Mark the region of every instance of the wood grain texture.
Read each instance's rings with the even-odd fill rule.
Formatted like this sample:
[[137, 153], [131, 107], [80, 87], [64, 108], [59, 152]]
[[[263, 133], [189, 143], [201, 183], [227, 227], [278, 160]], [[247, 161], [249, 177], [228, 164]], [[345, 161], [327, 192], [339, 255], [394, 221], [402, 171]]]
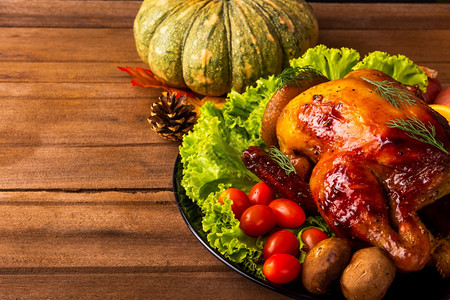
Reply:
[[319, 22], [319, 29], [363, 29], [394, 30], [398, 29], [403, 30], [450, 29], [450, 4], [396, 4], [376, 3], [372, 4], [362, 3], [311, 3]]
[[[185, 225], [174, 199], [171, 191], [116, 192], [112, 191], [70, 192], [49, 191], [45, 192], [2, 192], [0, 198], [0, 253], [0, 275], [3, 269], [20, 268], [54, 268], [89, 269], [103, 267], [112, 269], [143, 267], [153, 272], [160, 270], [185, 270], [190, 268], [214, 270], [218, 265], [215, 258], [196, 240]], [[199, 253], [203, 253], [204, 257], [200, 259]], [[16, 255], [4, 255], [12, 252]]]
[[87, 62], [113, 62], [119, 65], [132, 62], [137, 63], [141, 63], [135, 48], [132, 28], [119, 29], [101, 28], [27, 28], [5, 27], [0, 32], [0, 40], [4, 41], [0, 45], [0, 61], [19, 62], [25, 61], [30, 62], [62, 62], [66, 61]]
[[[73, 1], [49, 1], [3, 0], [0, 8], [0, 26], [7, 27], [55, 27], [78, 28], [131, 28], [142, 1], [87, 1], [83, 0]], [[319, 21], [320, 29], [418, 29], [450, 29], [450, 6], [446, 4], [390, 4], [338, 3], [310, 3]]]
[[172, 171], [178, 151], [177, 145], [171, 144], [158, 144], [127, 146], [62, 146], [40, 145], [38, 135], [35, 144], [31, 146], [0, 147], [0, 170], [2, 177], [0, 184], [0, 190], [21, 189], [151, 189], [168, 189], [172, 187]]
[[[151, 103], [157, 100], [148, 97], [140, 98], [114, 99], [46, 99], [20, 100], [8, 98], [0, 99], [0, 111], [3, 111], [0, 129], [3, 133], [0, 137], [0, 146], [11, 146], [28, 147], [49, 145], [58, 146], [64, 145], [81, 146], [103, 146], [149, 144], [169, 144], [169, 142], [154, 134], [147, 120]], [[89, 86], [83, 86], [83, 90], [88, 90]], [[24, 95], [22, 99], [28, 99]]]
[[434, 30], [394, 30], [390, 31], [384, 30], [370, 30], [364, 31], [348, 29], [344, 30], [321, 30], [319, 37], [319, 43], [323, 43], [330, 47], [347, 47], [357, 49], [364, 56], [367, 52], [376, 51], [383, 51], [393, 55], [398, 54], [403, 54], [418, 63], [425, 63], [450, 62], [450, 40], [442, 37], [450, 37], [450, 29]]
[[[95, 83], [109, 83], [120, 84], [123, 89], [123, 85], [130, 87], [129, 82], [129, 75], [124, 72], [119, 72], [118, 67], [124, 67], [129, 65], [134, 68], [138, 67], [145, 68], [149, 67], [143, 63], [127, 62], [36, 62], [32, 61], [18, 62], [14, 62], [4, 61], [0, 70], [0, 82], [29, 83]], [[147, 90], [144, 95], [151, 95], [152, 91]], [[129, 91], [134, 90], [138, 91], [140, 89], [125, 89]], [[139, 95], [134, 94], [129, 96], [135, 97]]]
[[[132, 29], [103, 29], [92, 28], [86, 29], [46, 28], [42, 29], [32, 28], [3, 28], [0, 32], [0, 40], [4, 41], [0, 46], [0, 61], [17, 62], [108, 62], [120, 65], [133, 63], [141, 64], [135, 50]], [[449, 62], [450, 40], [442, 37], [450, 36], [450, 29], [416, 30], [407, 30], [401, 29], [389, 31], [384, 30], [332, 29], [320, 30], [319, 43], [323, 43], [330, 47], [352, 47], [364, 54], [370, 51], [381, 50], [394, 54], [400, 53], [409, 57], [415, 61], [422, 62]], [[85, 47], [86, 42], [91, 47]], [[49, 47], [53, 51], [48, 51]]]
[[274, 299], [284, 300], [289, 298], [262, 287], [227, 269], [223, 269], [219, 272], [201, 271], [169, 272], [141, 272], [137, 271], [128, 273], [99, 273], [86, 274], [81, 272], [73, 274], [39, 274], [17, 275], [0, 275], [0, 294], [9, 299], [22, 295], [26, 298], [39, 299], [59, 299], [62, 294], [67, 299], [181, 299], [208, 299], [227, 300], [239, 294], [239, 299], [248, 300], [261, 299], [259, 300]]
[[9, 27], [66, 27], [73, 28], [78, 27], [89, 28], [98, 27], [105, 28], [109, 27], [120, 28], [130, 28], [133, 24], [134, 18], [140, 7], [141, 1], [41, 1], [11, 0], [2, 0], [2, 4], [0, 7], [0, 26]]

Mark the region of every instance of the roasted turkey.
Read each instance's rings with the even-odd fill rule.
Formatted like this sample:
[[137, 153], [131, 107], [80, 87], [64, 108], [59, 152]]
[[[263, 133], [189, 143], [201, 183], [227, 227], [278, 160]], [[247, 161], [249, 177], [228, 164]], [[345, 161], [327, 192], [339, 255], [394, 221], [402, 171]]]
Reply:
[[[319, 212], [330, 227], [336, 234], [356, 243], [363, 242], [378, 246], [389, 254], [399, 271], [408, 272], [422, 269], [429, 260], [432, 246], [429, 232], [417, 213], [423, 207], [439, 199], [450, 192], [450, 157], [447, 152], [450, 148], [450, 128], [446, 119], [434, 111], [411, 90], [380, 71], [368, 69], [351, 71], [345, 78], [318, 84], [302, 92], [288, 103], [277, 117], [276, 134], [279, 149], [291, 159], [299, 173], [298, 180], [308, 181], [312, 198]], [[390, 88], [386, 94], [381, 93], [378, 83]], [[406, 101], [397, 95], [398, 91], [408, 96]], [[400, 120], [406, 127], [392, 125]], [[406, 121], [412, 126], [407, 130]]]

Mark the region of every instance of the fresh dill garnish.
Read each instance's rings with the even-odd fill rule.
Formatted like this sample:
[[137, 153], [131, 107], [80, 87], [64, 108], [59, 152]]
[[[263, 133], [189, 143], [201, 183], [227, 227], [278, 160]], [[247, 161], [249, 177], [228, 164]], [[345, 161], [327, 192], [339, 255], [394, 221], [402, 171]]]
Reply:
[[393, 106], [399, 110], [403, 104], [407, 106], [414, 105], [416, 104], [416, 101], [405, 91], [395, 86], [393, 82], [389, 81], [373, 81], [368, 79], [364, 77], [360, 77], [364, 80], [368, 82], [376, 87], [375, 91], [378, 96], [386, 100]]
[[278, 164], [286, 173], [289, 177], [289, 174], [293, 172], [296, 174], [296, 171], [294, 167], [288, 157], [284, 154], [277, 148], [273, 146], [269, 148], [269, 155], [274, 161], [278, 163]]
[[297, 86], [297, 87], [301, 85], [300, 80], [307, 80], [312, 79], [318, 76], [322, 76], [320, 71], [310, 66], [306, 66], [304, 67], [289, 67], [284, 69], [278, 76], [280, 80], [276, 90], [281, 90], [285, 85], [292, 86]]
[[435, 128], [429, 121], [427, 128], [426, 124], [417, 118], [407, 117], [406, 120], [401, 118], [389, 121], [386, 123], [389, 128], [396, 128], [404, 131], [408, 136], [421, 142], [429, 144], [439, 149], [448, 154], [448, 151], [443, 147], [443, 143], [437, 140], [435, 136], [436, 135]]

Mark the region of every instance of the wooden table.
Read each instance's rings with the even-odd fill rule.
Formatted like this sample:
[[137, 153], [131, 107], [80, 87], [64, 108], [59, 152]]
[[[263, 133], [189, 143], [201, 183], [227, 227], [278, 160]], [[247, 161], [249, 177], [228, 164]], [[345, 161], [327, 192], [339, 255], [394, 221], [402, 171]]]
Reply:
[[[1, 0], [0, 9], [0, 292], [0, 298], [73, 298], [232, 299], [271, 299], [279, 295], [240, 276], [213, 257], [191, 234], [179, 213], [172, 191], [172, 172], [178, 149], [176, 144], [163, 140], [153, 133], [147, 121], [150, 105], [162, 91], [131, 86], [129, 76], [118, 70], [117, 66], [146, 67], [139, 59], [135, 50], [132, 23], [141, 1], [115, 1]], [[363, 54], [375, 50], [404, 54], [418, 63], [438, 70], [444, 87], [450, 85], [450, 4], [326, 4], [312, 3], [320, 23], [320, 42], [332, 47], [353, 47]]]

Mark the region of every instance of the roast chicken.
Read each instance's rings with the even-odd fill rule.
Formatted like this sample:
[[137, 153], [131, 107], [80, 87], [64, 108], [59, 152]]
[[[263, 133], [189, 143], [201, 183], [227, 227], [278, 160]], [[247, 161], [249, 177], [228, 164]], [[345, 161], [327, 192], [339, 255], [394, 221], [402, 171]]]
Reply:
[[[277, 147], [289, 157], [298, 171], [297, 179], [309, 182], [310, 194], [320, 214], [336, 234], [356, 243], [361, 242], [378, 246], [387, 252], [400, 272], [410, 272], [422, 269], [430, 259], [431, 245], [429, 232], [416, 211], [450, 193], [450, 157], [447, 152], [450, 148], [450, 128], [446, 119], [434, 111], [408, 88], [381, 72], [369, 69], [351, 71], [345, 78], [315, 85], [302, 92], [287, 104], [277, 118], [276, 127]], [[380, 93], [376, 84], [381, 82], [397, 91], [401, 90], [409, 97], [406, 103], [394, 97], [395, 103]], [[414, 121], [413, 130], [393, 125], [395, 120]]]

